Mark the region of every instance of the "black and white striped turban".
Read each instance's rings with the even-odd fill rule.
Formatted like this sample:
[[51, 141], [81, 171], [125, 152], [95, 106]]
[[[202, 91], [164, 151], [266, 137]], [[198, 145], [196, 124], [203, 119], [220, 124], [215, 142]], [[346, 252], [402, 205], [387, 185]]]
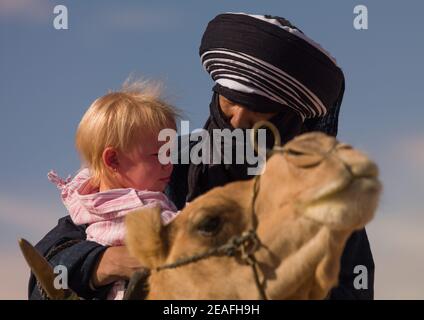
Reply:
[[229, 99], [244, 105], [255, 112], [276, 112], [281, 111], [283, 107], [291, 107], [303, 120], [324, 116], [335, 105], [341, 102], [344, 89], [344, 76], [342, 70], [338, 67], [334, 58], [327, 52], [284, 18], [240, 13], [228, 13], [218, 15], [209, 23], [203, 36], [199, 52], [204, 67], [216, 83], [214, 90]]

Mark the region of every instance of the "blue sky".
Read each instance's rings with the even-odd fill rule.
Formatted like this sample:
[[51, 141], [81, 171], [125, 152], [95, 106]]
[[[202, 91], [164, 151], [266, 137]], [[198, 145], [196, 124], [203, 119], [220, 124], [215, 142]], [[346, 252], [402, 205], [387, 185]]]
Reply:
[[[417, 266], [423, 265], [424, 238], [421, 234], [424, 224], [422, 198], [424, 194], [424, 106], [423, 73], [424, 42], [422, 19], [424, 3], [419, 1], [305, 1], [156, 1], [94, 1], [0, 0], [0, 237], [0, 261], [9, 261], [0, 268], [0, 283], [10, 283], [10, 287], [0, 288], [0, 298], [25, 298], [26, 269], [17, 251], [16, 238], [21, 235], [36, 243], [66, 212], [60, 202], [57, 190], [46, 180], [46, 174], [51, 168], [63, 175], [75, 172], [80, 164], [73, 146], [75, 129], [83, 113], [93, 100], [111, 89], [117, 89], [130, 74], [165, 81], [170, 100], [184, 111], [192, 129], [202, 126], [207, 117], [212, 83], [199, 61], [198, 52], [201, 36], [207, 24], [216, 14], [228, 11], [278, 15], [288, 19], [330, 52], [344, 71], [346, 79], [346, 90], [340, 116], [339, 138], [367, 152], [380, 166], [385, 191], [377, 215], [368, 230], [377, 265], [376, 296], [383, 298], [424, 298], [424, 279]], [[353, 29], [353, 7], [365, 3], [369, 12], [369, 29], [360, 31]], [[69, 30], [53, 29], [53, 7], [58, 4], [67, 5], [69, 17]]]

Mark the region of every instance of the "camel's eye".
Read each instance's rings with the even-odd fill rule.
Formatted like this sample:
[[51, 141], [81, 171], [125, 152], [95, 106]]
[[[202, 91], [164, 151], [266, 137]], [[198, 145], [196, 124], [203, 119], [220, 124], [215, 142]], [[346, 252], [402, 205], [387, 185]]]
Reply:
[[306, 154], [304, 152], [292, 149], [287, 149], [286, 151], [288, 155], [295, 156], [301, 156]]
[[207, 216], [198, 224], [197, 229], [201, 235], [206, 236], [213, 236], [219, 232], [222, 226], [222, 222], [220, 217], [218, 216]]
[[303, 168], [308, 168], [316, 166], [321, 163], [322, 159], [322, 155], [316, 152], [312, 152], [308, 150], [303, 150], [300, 148], [294, 148], [290, 147], [285, 149], [286, 155], [286, 159], [290, 162], [298, 167]]

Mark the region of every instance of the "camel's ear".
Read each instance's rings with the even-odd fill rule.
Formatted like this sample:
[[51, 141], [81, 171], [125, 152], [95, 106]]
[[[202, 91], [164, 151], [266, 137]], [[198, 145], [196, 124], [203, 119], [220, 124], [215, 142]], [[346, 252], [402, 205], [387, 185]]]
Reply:
[[135, 211], [126, 216], [125, 223], [127, 231], [126, 236], [126, 244], [131, 255], [137, 258], [145, 268], [154, 268], [163, 263], [166, 255], [166, 246], [167, 240], [165, 231], [166, 227], [162, 225], [160, 212], [161, 212], [159, 207], [154, 207], [152, 208], [146, 208]]

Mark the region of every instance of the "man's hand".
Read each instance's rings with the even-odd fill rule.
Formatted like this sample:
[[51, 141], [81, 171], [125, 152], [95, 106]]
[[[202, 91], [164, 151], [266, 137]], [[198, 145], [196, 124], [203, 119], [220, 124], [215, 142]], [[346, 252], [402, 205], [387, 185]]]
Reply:
[[130, 256], [126, 246], [117, 246], [113, 247], [106, 249], [100, 258], [98, 263], [94, 270], [92, 277], [92, 284], [96, 287], [103, 286], [109, 284], [118, 280], [125, 280], [130, 278], [135, 271], [139, 270], [143, 267], [136, 258]]

